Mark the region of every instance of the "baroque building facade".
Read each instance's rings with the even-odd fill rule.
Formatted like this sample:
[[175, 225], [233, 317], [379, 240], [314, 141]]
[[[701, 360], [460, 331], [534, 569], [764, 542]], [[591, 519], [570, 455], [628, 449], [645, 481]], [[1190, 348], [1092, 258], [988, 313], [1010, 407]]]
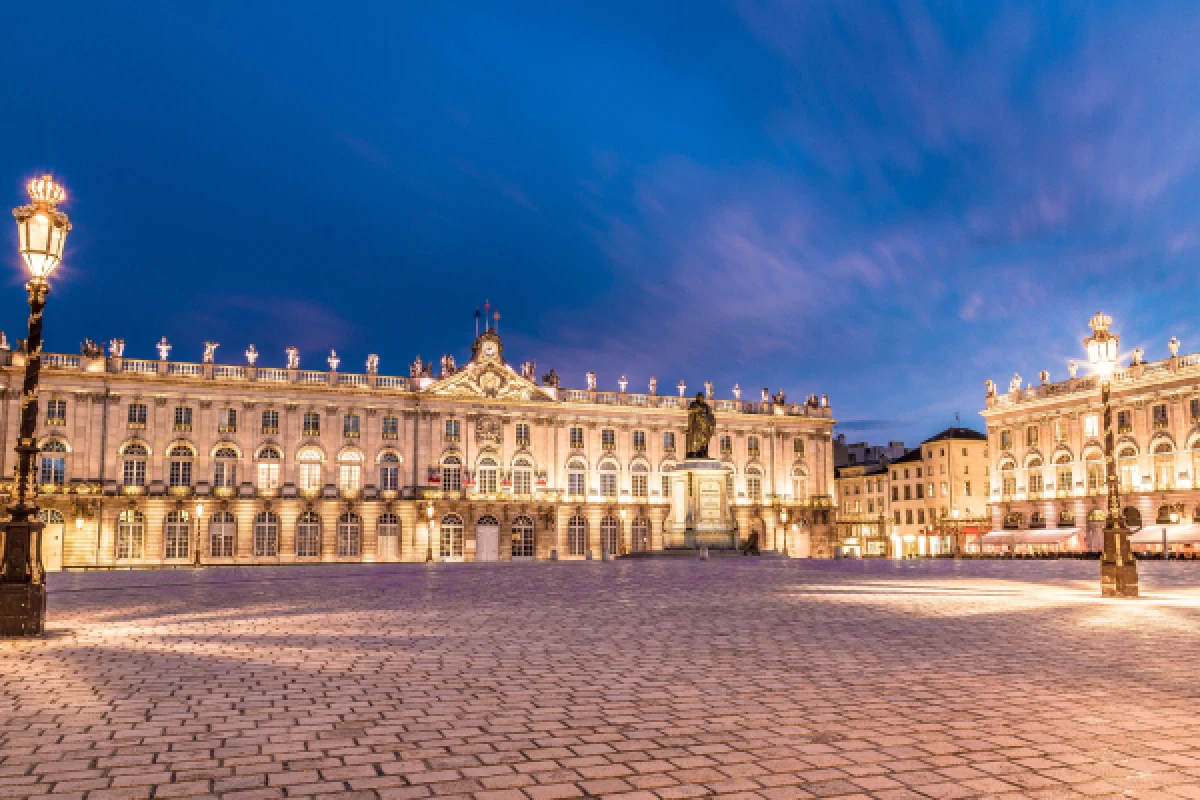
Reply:
[[[617, 391], [599, 391], [590, 372], [586, 389], [562, 389], [553, 370], [539, 380], [528, 362], [516, 370], [505, 361], [499, 334], [488, 329], [473, 342], [471, 360], [461, 367], [445, 356], [438, 372], [418, 358], [407, 377], [380, 376], [374, 355], [366, 373], [342, 373], [334, 353], [326, 370], [301, 370], [297, 352], [289, 350], [287, 368], [260, 367], [252, 346], [244, 366], [215, 364], [216, 344], [207, 343], [203, 363], [168, 361], [169, 345], [163, 339], [157, 360], [124, 358], [123, 343], [113, 342], [109, 352], [88, 343], [81, 355], [43, 354], [38, 427], [40, 504], [48, 530], [48, 560], [66, 568], [437, 560], [584, 559], [631, 551], [660, 550], [683, 542], [669, 519], [669, 485], [673, 468], [682, 459], [688, 397], [668, 395], [630, 393], [623, 377]], [[782, 393], [744, 402], [711, 398], [718, 422], [710, 453], [723, 461], [740, 540], [755, 531], [766, 548], [816, 556], [832, 554], [834, 489], [830, 408], [823, 398], [788, 404]], [[3, 350], [0, 471], [11, 476], [24, 358], [22, 352]]]
[[[990, 487], [993, 532], [988, 535], [994, 549], [1100, 551], [1106, 504], [1102, 407], [1099, 381], [1093, 376], [1079, 376], [1072, 361], [1067, 381], [1050, 382], [1048, 371], [1041, 372], [1039, 385], [1022, 385], [1022, 378], [1015, 374], [1006, 392], [1000, 392], [992, 381], [987, 382], [986, 408], [982, 412], [987, 424], [992, 479]], [[1168, 343], [1170, 358], [1145, 363], [1141, 349], [1134, 350], [1132, 366], [1113, 372], [1111, 401], [1115, 435], [1114, 448], [1122, 503], [1128, 523], [1136, 530], [1132, 540], [1136, 550], [1161, 550], [1163, 540], [1171, 551], [1195, 555], [1200, 547], [1200, 354], [1178, 355], [1179, 342], [1174, 338]]]

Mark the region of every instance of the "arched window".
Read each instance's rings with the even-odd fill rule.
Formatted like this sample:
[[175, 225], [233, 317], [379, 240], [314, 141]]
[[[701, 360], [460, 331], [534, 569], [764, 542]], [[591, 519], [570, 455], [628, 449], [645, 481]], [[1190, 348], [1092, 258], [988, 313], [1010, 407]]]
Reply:
[[585, 554], [586, 550], [586, 522], [584, 517], [576, 515], [571, 517], [568, 523], [568, 554], [572, 556], [581, 556]]
[[191, 486], [192, 480], [192, 468], [194, 457], [194, 452], [190, 446], [181, 443], [171, 446], [167, 452], [168, 460], [168, 482], [170, 487], [184, 487]]
[[1029, 458], [1026, 463], [1027, 475], [1027, 487], [1030, 498], [1040, 497], [1044, 490], [1044, 477], [1042, 472], [1043, 462], [1041, 457], [1036, 455]]
[[582, 459], [572, 459], [567, 466], [567, 493], [571, 496], [582, 497], [586, 495], [586, 487], [587, 465]]
[[1084, 454], [1087, 493], [1096, 494], [1105, 491], [1105, 470], [1102, 452], [1097, 449], [1092, 449]]
[[62, 441], [55, 439], [50, 439], [43, 442], [40, 448], [41, 456], [39, 481], [43, 484], [61, 485], [65, 484], [65, 456], [68, 451], [67, 446]]
[[257, 481], [259, 490], [273, 490], [279, 488], [281, 479], [281, 469], [282, 455], [280, 450], [273, 446], [265, 446], [260, 449], [257, 455]]
[[445, 491], [461, 492], [462, 484], [462, 473], [461, 460], [458, 456], [450, 454], [444, 457], [441, 463], [441, 488]]
[[343, 513], [338, 519], [337, 548], [338, 557], [359, 557], [361, 553], [361, 518], [355, 513]]
[[394, 451], [386, 451], [379, 456], [379, 488], [384, 491], [399, 491], [399, 471], [401, 459]]
[[645, 462], [637, 461], [632, 464], [630, 468], [631, 486], [631, 495], [636, 498], [644, 498], [648, 497], [648, 479], [649, 467]]
[[386, 560], [394, 560], [400, 556], [400, 523], [397, 515], [391, 512], [382, 514], [378, 517], [376, 530], [377, 536], [377, 544], [378, 558]]
[[209, 524], [210, 548], [210, 556], [216, 558], [231, 558], [235, 556], [236, 530], [235, 516], [230, 511], [219, 511], [214, 513]]
[[1119, 448], [1117, 452], [1117, 464], [1121, 490], [1126, 492], [1135, 490], [1140, 484], [1140, 473], [1138, 467], [1137, 451], [1135, 447], [1128, 444]]
[[133, 509], [120, 512], [118, 523], [118, 527], [116, 547], [116, 556], [117, 560], [130, 559], [140, 559], [144, 557], [144, 516], [140, 511]]
[[236, 486], [236, 477], [238, 457], [238, 451], [231, 446], [221, 445], [214, 452], [214, 487], [223, 488], [231, 488]]
[[498, 485], [498, 466], [496, 460], [488, 455], [479, 460], [477, 472], [477, 492], [484, 494], [496, 494]]
[[1160, 491], [1170, 490], [1174, 487], [1175, 469], [1175, 461], [1174, 448], [1170, 441], [1163, 440], [1154, 445], [1153, 454], [1154, 473], [1153, 475], [1155, 490]]
[[1006, 460], [1000, 465], [1001, 481], [1001, 492], [1004, 497], [1011, 497], [1016, 492], [1015, 463], [1010, 460]]
[[278, 542], [279, 520], [277, 515], [269, 511], [264, 511], [257, 514], [254, 522], [253, 537], [254, 557], [278, 557]]
[[440, 555], [443, 560], [462, 560], [464, 553], [464, 529], [462, 519], [455, 514], [448, 514], [441, 519], [441, 540]]
[[532, 463], [527, 457], [519, 457], [513, 460], [512, 473], [512, 490], [514, 494], [521, 495], [527, 495], [532, 494], [532, 478], [533, 474]]
[[602, 549], [611, 555], [619, 554], [619, 527], [617, 519], [611, 516], [605, 516], [601, 522], [601, 543]]
[[190, 518], [187, 511], [173, 511], [166, 514], [164, 529], [164, 559], [186, 559], [189, 555], [190, 529]]
[[135, 442], [126, 445], [121, 452], [123, 458], [122, 469], [122, 482], [124, 486], [145, 486], [146, 481], [148, 449], [143, 444]]
[[319, 515], [311, 511], [307, 511], [298, 516], [296, 543], [297, 557], [314, 558], [320, 556], [321, 520]]
[[603, 497], [610, 498], [616, 498], [618, 493], [618, 487], [617, 483], [618, 475], [618, 468], [616, 463], [611, 461], [606, 461], [601, 463], [599, 467], [600, 487], [600, 492]]
[[[792, 471], [792, 478], [793, 498], [795, 502], [807, 502], [808, 498], [808, 492], [807, 471], [802, 467], [795, 467]], [[803, 440], [796, 439], [798, 442]]]
[[531, 517], [522, 515], [517, 517], [512, 523], [511, 554], [513, 558], [532, 558], [534, 554], [534, 526]]
[[748, 500], [752, 503], [761, 503], [762, 499], [762, 477], [761, 469], [756, 466], [751, 466], [746, 469], [746, 487]]
[[297, 453], [297, 484], [299, 489], [305, 491], [314, 491], [321, 489], [322, 479], [321, 468], [323, 457], [321, 450], [315, 447], [304, 447]]
[[636, 551], [642, 551], [649, 550], [649, 521], [644, 518], [640, 517], [633, 520], [631, 527], [632, 549]]
[[360, 451], [353, 449], [345, 449], [339, 455], [339, 486], [342, 491], [348, 493], [357, 492], [361, 487], [362, 466], [364, 459]]

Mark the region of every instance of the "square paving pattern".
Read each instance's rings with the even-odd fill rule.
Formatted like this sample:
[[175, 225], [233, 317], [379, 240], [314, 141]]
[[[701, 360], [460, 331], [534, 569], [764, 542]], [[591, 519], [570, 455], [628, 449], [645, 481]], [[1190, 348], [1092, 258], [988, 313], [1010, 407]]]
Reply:
[[101, 799], [213, 795], [248, 799], [330, 795], [401, 798], [461, 796], [499, 800], [549, 800], [581, 796], [823, 798], [1097, 797], [1200, 798], [1200, 564], [1142, 563], [1142, 599], [1101, 600], [1096, 562], [796, 561], [739, 558], [601, 563], [365, 565], [92, 573], [51, 576], [48, 637], [35, 641], [0, 641], [0, 797], [65, 796]]

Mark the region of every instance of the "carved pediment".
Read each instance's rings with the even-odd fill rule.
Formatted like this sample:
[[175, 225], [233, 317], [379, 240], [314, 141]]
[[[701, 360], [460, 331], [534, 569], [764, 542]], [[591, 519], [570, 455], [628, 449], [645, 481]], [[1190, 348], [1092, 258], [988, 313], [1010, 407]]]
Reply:
[[478, 338], [472, 349], [472, 360], [457, 371], [427, 386], [425, 392], [436, 395], [451, 396], [482, 397], [507, 400], [532, 401], [549, 401], [553, 398], [535, 383], [516, 372], [503, 360], [503, 346], [498, 337], [493, 331], [487, 331]]

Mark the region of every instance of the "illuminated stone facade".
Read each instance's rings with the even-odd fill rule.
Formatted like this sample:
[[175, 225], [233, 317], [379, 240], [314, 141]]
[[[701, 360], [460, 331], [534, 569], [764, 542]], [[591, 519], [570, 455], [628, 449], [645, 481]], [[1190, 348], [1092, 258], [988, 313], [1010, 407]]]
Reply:
[[[504, 361], [501, 337], [488, 330], [473, 343], [470, 361], [460, 368], [447, 356], [437, 371], [417, 359], [406, 377], [380, 376], [373, 356], [365, 373], [343, 373], [332, 353], [327, 371], [300, 369], [298, 353], [288, 352], [289, 368], [260, 367], [252, 347], [245, 366], [217, 365], [211, 342], [202, 363], [172, 362], [164, 339], [158, 360], [124, 358], [119, 341], [104, 350], [86, 345], [83, 355], [44, 354], [38, 426], [43, 513], [53, 533], [62, 535], [61, 564], [70, 567], [416, 560], [582, 559], [633, 550], [657, 550], [683, 539], [673, 530], [663, 489], [682, 454], [687, 401], [682, 395], [632, 394], [623, 378], [617, 391], [599, 391], [590, 372], [587, 389], [561, 389], [553, 372], [538, 379], [529, 363], [515, 370]], [[790, 404], [765, 392], [762, 401], [712, 400], [719, 425], [710, 454], [726, 463], [740, 539], [757, 530], [765, 548], [783, 550], [779, 512], [787, 508], [790, 552], [832, 553], [834, 491], [830, 409], [823, 399]], [[0, 350], [4, 393], [0, 469], [11, 476], [24, 354]]]
[[[985, 411], [990, 451], [992, 527], [999, 542], [1005, 531], [1015, 538], [1043, 539], [1046, 547], [1099, 551], [1105, 511], [1102, 405], [1098, 380], [1093, 376], [1079, 376], [1073, 363], [1069, 380], [1052, 382], [1044, 371], [1039, 385], [1023, 385], [1019, 375], [1013, 377], [1005, 394], [988, 381]], [[1165, 360], [1144, 363], [1138, 350], [1130, 367], [1114, 372], [1112, 390], [1116, 456], [1122, 500], [1132, 524], [1148, 526], [1134, 541], [1159, 542], [1162, 526], [1183, 551], [1194, 552], [1197, 547], [1196, 523], [1200, 521], [1200, 492], [1195, 487], [1200, 468], [1200, 354], [1178, 356], [1178, 341], [1168, 343], [1173, 355]], [[1059, 545], [1052, 541], [1057, 529], [1066, 537]], [[1072, 542], [1066, 532], [1074, 530], [1077, 538]]]

